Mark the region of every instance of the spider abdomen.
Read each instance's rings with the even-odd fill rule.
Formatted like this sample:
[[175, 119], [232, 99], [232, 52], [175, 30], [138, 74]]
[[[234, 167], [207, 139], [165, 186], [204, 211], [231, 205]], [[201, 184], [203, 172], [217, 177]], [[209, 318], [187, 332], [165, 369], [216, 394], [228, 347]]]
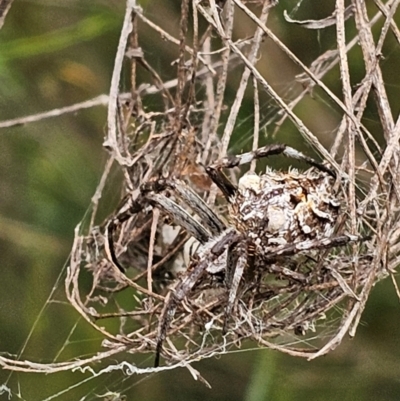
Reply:
[[332, 189], [332, 177], [323, 172], [316, 173], [313, 169], [301, 174], [294, 170], [285, 173], [268, 169], [265, 174], [259, 175], [252, 173], [244, 175], [239, 181], [239, 188], [235, 195], [230, 200], [230, 216], [237, 230], [242, 233], [263, 252], [274, 246], [314, 239], [330, 237], [333, 233], [338, 216], [340, 201]]

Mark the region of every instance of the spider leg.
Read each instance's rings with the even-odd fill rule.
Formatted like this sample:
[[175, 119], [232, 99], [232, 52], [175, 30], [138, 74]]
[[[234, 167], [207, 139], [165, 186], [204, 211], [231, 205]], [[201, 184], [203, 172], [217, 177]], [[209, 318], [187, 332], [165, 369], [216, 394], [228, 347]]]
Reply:
[[[323, 164], [308, 156], [307, 156], [291, 147], [284, 144], [275, 144], [262, 147], [253, 151], [234, 156], [229, 156], [224, 158], [208, 167], [206, 170], [211, 179], [216, 183], [225, 195], [233, 189], [230, 186], [226, 184], [225, 179], [222, 178], [223, 174], [220, 170], [223, 168], [232, 168], [240, 165], [249, 163], [253, 160], [274, 155], [282, 154], [290, 158], [301, 160], [318, 169], [336, 178], [335, 172]], [[227, 191], [224, 191], [221, 186], [226, 187]]]
[[224, 322], [223, 331], [224, 335], [227, 331], [227, 328], [230, 316], [235, 304], [237, 298], [237, 294], [242, 277], [249, 260], [248, 255], [247, 249], [246, 242], [243, 242], [236, 245], [231, 246], [228, 251], [226, 274], [225, 282], [229, 291], [228, 301], [225, 310]]
[[263, 256], [263, 260], [267, 262], [279, 256], [289, 256], [302, 251], [317, 249], [324, 249], [336, 247], [343, 246], [351, 242], [356, 242], [363, 241], [368, 239], [368, 237], [363, 237], [355, 235], [346, 234], [329, 238], [325, 238], [313, 240], [308, 240], [301, 242], [287, 244], [279, 247]]
[[201, 243], [203, 244], [207, 242], [210, 238], [210, 233], [184, 209], [177, 204], [169, 198], [164, 195], [160, 193], [153, 193], [151, 194], [145, 195], [149, 202], [159, 208], [163, 211], [169, 214], [175, 223], [183, 228]]
[[115, 266], [122, 272], [126, 270], [119, 262], [115, 251], [114, 240], [113, 238], [116, 227], [126, 221], [131, 217], [140, 212], [144, 208], [142, 204], [130, 196], [128, 196], [123, 202], [123, 206], [120, 208], [118, 213], [106, 224], [105, 231], [105, 251], [107, 255], [109, 261]]
[[169, 327], [175, 313], [177, 305], [187, 296], [206, 270], [209, 265], [214, 262], [217, 258], [223, 254], [228, 247], [239, 242], [242, 236], [233, 229], [230, 229], [223, 233], [216, 241], [211, 243], [209, 248], [204, 251], [200, 258], [200, 262], [194, 262], [194, 266], [189, 266], [188, 272], [181, 280], [176, 287], [169, 292], [165, 300], [164, 306], [159, 321], [156, 348], [155, 367], [159, 366], [160, 359], [163, 343], [166, 339]]
[[120, 271], [124, 272], [125, 268], [119, 263], [115, 250], [114, 241], [114, 234], [116, 227], [126, 221], [133, 216], [145, 209], [147, 203], [160, 208], [171, 216], [175, 223], [182, 227], [202, 244], [206, 243], [210, 238], [210, 232], [205, 228], [180, 206], [161, 193], [150, 192], [146, 193], [144, 189], [138, 200], [134, 200], [132, 197], [128, 197], [121, 208], [119, 213], [106, 225], [105, 233], [106, 239], [106, 251], [108, 258]]
[[161, 179], [157, 181], [157, 191], [168, 189], [173, 190], [199, 217], [208, 230], [210, 230], [213, 235], [218, 235], [224, 231], [227, 227], [224, 223], [196, 193], [182, 181], [177, 181]]

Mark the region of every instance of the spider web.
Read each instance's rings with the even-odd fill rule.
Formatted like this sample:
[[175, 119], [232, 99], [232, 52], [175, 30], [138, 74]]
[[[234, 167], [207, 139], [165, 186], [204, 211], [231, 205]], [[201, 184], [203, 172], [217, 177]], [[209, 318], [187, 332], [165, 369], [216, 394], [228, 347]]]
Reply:
[[[181, 177], [222, 214], [226, 212], [201, 166], [231, 153], [239, 153], [276, 140], [291, 144], [300, 143], [335, 168], [345, 182], [346, 230], [352, 234], [370, 235], [368, 241], [347, 247], [346, 253], [333, 255], [339, 262], [335, 299], [323, 304], [326, 294], [322, 293], [318, 318], [312, 312], [304, 318], [305, 337], [283, 327], [269, 339], [259, 338], [258, 345], [301, 357], [314, 358], [335, 349], [347, 333], [354, 336], [371, 289], [377, 281], [393, 275], [398, 263], [397, 246], [388, 247], [398, 242], [398, 147], [399, 129], [391, 114], [381, 69], [368, 50], [374, 48], [377, 54], [384, 52], [383, 43], [389, 32], [399, 36], [393, 21], [397, 3], [389, 1], [365, 22], [365, 7], [359, 2], [349, 11], [340, 0], [336, 2], [336, 16], [318, 20], [297, 21], [294, 10], [288, 17], [280, 6], [271, 2], [247, 2], [235, 0], [231, 2], [182, 2], [179, 30], [170, 33], [159, 16], [149, 16], [133, 1], [127, 2], [109, 93], [80, 104], [38, 115], [0, 123], [1, 128], [57, 116], [101, 104], [107, 105], [108, 121], [104, 147], [108, 157], [103, 174], [86, 215], [76, 229], [70, 260], [66, 263], [24, 345], [17, 355], [2, 354], [1, 361], [4, 371], [10, 371], [0, 393], [25, 399], [24, 391], [31, 381], [32, 373], [62, 373], [71, 377], [75, 384], [60, 382], [58, 389], [39, 399], [70, 399], [71, 393], [82, 394], [83, 399], [119, 400], [143, 379], [138, 376], [183, 367], [196, 379], [208, 383], [190, 363], [232, 352], [246, 341], [246, 334], [222, 336], [215, 333], [207, 323], [201, 332], [184, 311], [177, 316], [182, 326], [176, 332], [186, 340], [182, 349], [172, 336], [167, 342], [168, 352], [177, 351], [170, 365], [153, 368], [155, 328], [154, 318], [160, 311], [164, 288], [170, 284], [168, 266], [184, 256], [184, 246], [188, 239], [183, 232], [168, 239], [163, 233], [170, 222], [157, 212], [144, 211], [125, 221], [115, 236], [115, 249], [122, 266], [136, 266], [134, 271], [117, 271], [110, 262], [106, 226], [124, 206], [123, 199], [127, 194], [138, 197], [138, 187], [158, 175]], [[291, 29], [328, 30], [336, 26], [337, 42], [306, 66], [270, 28], [279, 16]], [[37, 330], [37, 323], [47, 315], [63, 313], [69, 316], [52, 361], [38, 360], [29, 346]], [[175, 50], [176, 60], [170, 79], [161, 78], [140, 39], [153, 31]], [[359, 41], [362, 50], [366, 73], [353, 94], [349, 80], [349, 63], [347, 57]], [[379, 100], [374, 104], [380, 115], [380, 143], [364, 124], [363, 115], [372, 91]], [[115, 190], [115, 176], [122, 176], [121, 203], [101, 219], [104, 195]], [[281, 68], [285, 70], [285, 83], [279, 88], [260, 59], [287, 58]], [[301, 115], [300, 104], [317, 100], [320, 117]], [[343, 95], [341, 101], [330, 86], [329, 74], [340, 72]], [[381, 26], [379, 39], [374, 44], [371, 36], [357, 33], [371, 30], [383, 14], [388, 16]], [[120, 93], [121, 77], [126, 69], [132, 75], [130, 92]], [[347, 21], [355, 23], [357, 31], [346, 43], [343, 36]], [[167, 270], [158, 276], [151, 271], [157, 263]], [[284, 305], [280, 314], [285, 317], [285, 296], [281, 296], [274, 306]], [[327, 115], [339, 124], [326, 128]], [[230, 177], [235, 181], [241, 173], [233, 170]], [[295, 12], [305, 7], [303, 2], [297, 2]], [[290, 74], [289, 63], [297, 69], [296, 74]], [[313, 132], [328, 132], [329, 136], [316, 136]], [[228, 97], [229, 92], [236, 93], [233, 100]], [[251, 103], [253, 112], [246, 112]]]

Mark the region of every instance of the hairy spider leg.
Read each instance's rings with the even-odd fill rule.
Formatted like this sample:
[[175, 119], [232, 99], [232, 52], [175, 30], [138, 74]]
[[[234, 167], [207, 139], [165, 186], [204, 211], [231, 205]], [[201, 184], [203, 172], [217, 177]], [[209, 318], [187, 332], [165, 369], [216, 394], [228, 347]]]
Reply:
[[250, 261], [249, 255], [247, 247], [247, 243], [244, 241], [238, 244], [231, 245], [228, 250], [226, 273], [225, 281], [226, 285], [229, 289], [228, 301], [225, 310], [223, 330], [224, 335], [227, 331], [229, 318], [234, 307], [240, 283], [246, 267]]
[[254, 160], [273, 155], [282, 154], [287, 157], [303, 161], [316, 168], [336, 178], [336, 173], [325, 165], [306, 155], [284, 144], [272, 144], [260, 148], [253, 151], [234, 156], [230, 156], [226, 157], [206, 168], [206, 171], [211, 178], [221, 190], [226, 197], [228, 201], [230, 196], [235, 192], [236, 188], [220, 170], [223, 168], [233, 168], [237, 166], [249, 163]]
[[151, 204], [159, 208], [160, 210], [169, 214], [175, 223], [183, 228], [201, 243], [203, 244], [207, 242], [210, 238], [210, 234], [208, 230], [190, 215], [187, 211], [177, 204], [172, 200], [163, 194], [159, 193], [154, 193], [146, 195], [146, 197]]
[[185, 183], [180, 180], [161, 179], [157, 181], [157, 193], [161, 190], [170, 189], [174, 191], [181, 199], [185, 203], [199, 216], [202, 222], [213, 235], [219, 235], [227, 228], [225, 224], [210, 208], [201, 197], [200, 197]]
[[278, 247], [263, 257], [263, 261], [271, 261], [280, 256], [289, 256], [299, 252], [311, 250], [316, 249], [327, 249], [346, 245], [351, 242], [355, 242], [364, 241], [370, 237], [364, 237], [355, 235], [345, 234], [343, 235], [337, 236], [330, 238], [325, 238], [313, 240], [309, 240], [301, 242], [288, 244]]
[[240, 242], [243, 237], [232, 228], [227, 230], [203, 255], [200, 262], [193, 262], [194, 266], [189, 266], [189, 274], [183, 277], [174, 289], [170, 291], [165, 300], [164, 306], [162, 310], [158, 327], [155, 362], [153, 366], [158, 367], [163, 344], [166, 338], [169, 326], [174, 316], [177, 306], [187, 295], [205, 272], [210, 263], [212, 263], [220, 256], [231, 246]]
[[107, 225], [106, 230], [107, 244], [108, 246], [106, 250], [112, 263], [121, 271], [124, 272], [125, 268], [120, 264], [116, 255], [114, 243], [114, 234], [116, 227], [144, 209], [148, 203], [159, 208], [169, 214], [177, 224], [183, 228], [201, 243], [204, 244], [210, 240], [210, 232], [197, 221], [185, 210], [170, 199], [161, 193], [149, 192], [145, 191], [142, 191], [140, 198], [137, 200], [133, 200], [132, 198], [128, 198], [121, 209], [121, 213], [118, 213]]

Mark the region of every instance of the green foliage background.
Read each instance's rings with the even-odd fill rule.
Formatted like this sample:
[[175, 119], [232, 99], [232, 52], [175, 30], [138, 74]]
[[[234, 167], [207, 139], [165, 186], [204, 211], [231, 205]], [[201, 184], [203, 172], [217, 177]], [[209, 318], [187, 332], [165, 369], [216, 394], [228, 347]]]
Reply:
[[[2, 353], [18, 354], [67, 261], [72, 242], [74, 228], [85, 214], [100, 178], [106, 157], [102, 145], [106, 121], [106, 108], [98, 107], [27, 125], [0, 130], [0, 163], [1, 185], [0, 210], [0, 341]], [[130, 400], [217, 400], [278, 401], [325, 400], [329, 401], [380, 400], [400, 400], [400, 343], [399, 306], [392, 284], [387, 280], [376, 286], [355, 339], [346, 341], [334, 352], [322, 359], [309, 362], [265, 350], [233, 352], [219, 359], [207, 360], [195, 366], [213, 386], [212, 390], [193, 380], [185, 369], [147, 376], [132, 377], [124, 381], [119, 373], [85, 383], [57, 399], [76, 400], [85, 395], [92, 399], [110, 389], [123, 392]], [[0, 121], [69, 105], [86, 100], [108, 91], [125, 4], [122, 0], [63, 1], [47, 0], [31, 2], [15, 0], [0, 35]], [[40, 319], [22, 358], [46, 362], [52, 361], [79, 317], [66, 305], [50, 305], [44, 318]], [[14, 392], [12, 399], [41, 400], [89, 376], [78, 372], [45, 376], [17, 373], [0, 370], [0, 384], [7, 382]], [[318, 44], [335, 40], [334, 29], [315, 34], [313, 43], [299, 28], [288, 27], [281, 18], [283, 10], [293, 8], [296, 2], [287, 0], [279, 4], [273, 23], [282, 37], [303, 61], [310, 62], [322, 51]], [[154, 52], [150, 55], [164, 77], [174, 73], [167, 61], [175, 57], [158, 37], [150, 33], [140, 39], [153, 46]], [[148, 15], [178, 22], [179, 2], [172, 0], [141, 2]], [[309, 107], [298, 112], [319, 133], [326, 113], [310, 100]], [[398, 97], [398, 50], [390, 54], [392, 67], [387, 67], [390, 95]], [[333, 1], [320, 2], [308, 0], [302, 8], [313, 8], [315, 18], [329, 15], [335, 6]], [[283, 75], [288, 67], [276, 54], [276, 67], [269, 72], [278, 88], [284, 81]], [[99, 340], [93, 337], [91, 341], [75, 341], [73, 354], [84, 355], [93, 351]], [[350, 56], [356, 74], [363, 67], [356, 49]], [[89, 338], [95, 334], [80, 322], [77, 333]], [[370, 124], [373, 128], [376, 117], [372, 110]], [[326, 35], [323, 42], [318, 35]], [[61, 283], [57, 291], [64, 291]], [[332, 74], [331, 81], [338, 78]]]

